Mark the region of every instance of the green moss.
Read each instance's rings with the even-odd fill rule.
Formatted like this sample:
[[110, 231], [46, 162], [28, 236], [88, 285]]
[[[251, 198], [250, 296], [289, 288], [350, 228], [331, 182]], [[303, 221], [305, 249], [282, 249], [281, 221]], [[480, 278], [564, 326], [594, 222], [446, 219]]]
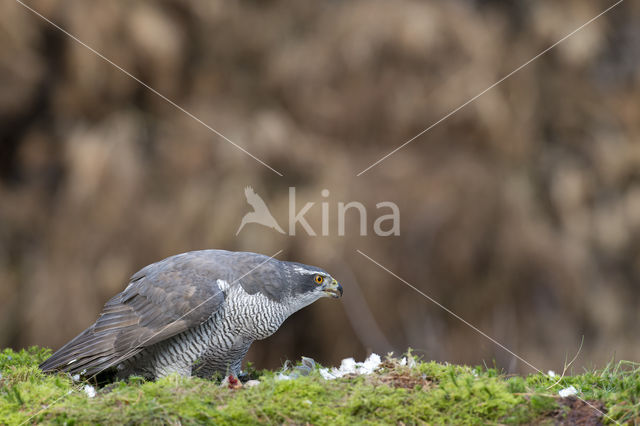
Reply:
[[418, 361], [411, 367], [400, 365], [397, 359], [388, 359], [376, 374], [325, 381], [317, 371], [294, 380], [277, 380], [277, 375], [268, 371], [251, 371], [252, 377], [260, 377], [260, 385], [234, 390], [219, 386], [219, 382], [195, 378], [167, 377], [155, 382], [134, 378], [99, 388], [96, 398], [89, 398], [82, 388], [88, 383], [74, 383], [67, 374], [45, 375], [36, 366], [51, 353], [47, 349], [32, 348], [18, 352], [6, 350], [0, 353], [0, 424], [18, 424], [25, 421], [65, 424], [119, 423], [172, 424], [252, 424], [256, 422], [278, 423], [349, 424], [431, 423], [462, 424], [508, 423], [512, 424], [554, 420], [546, 416], [563, 412], [558, 403], [557, 390], [572, 385], [579, 389], [583, 398], [604, 401], [611, 417], [619, 421], [631, 421], [639, 418], [640, 366], [626, 362], [611, 365], [603, 370], [555, 379], [541, 374], [507, 377], [495, 369], [450, 365]]

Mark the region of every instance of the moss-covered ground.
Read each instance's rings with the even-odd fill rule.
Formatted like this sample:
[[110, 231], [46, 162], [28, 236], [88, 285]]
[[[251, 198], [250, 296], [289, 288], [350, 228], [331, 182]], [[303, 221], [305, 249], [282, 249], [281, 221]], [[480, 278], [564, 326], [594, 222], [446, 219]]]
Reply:
[[[97, 394], [91, 398], [84, 389], [86, 382], [75, 382], [67, 374], [45, 375], [36, 366], [51, 353], [48, 349], [32, 348], [18, 352], [7, 349], [0, 353], [0, 424], [42, 423], [81, 424], [141, 423], [148, 424], [250, 424], [254, 423], [299, 424], [465, 424], [573, 423], [583, 421], [590, 423], [637, 422], [640, 418], [640, 365], [628, 362], [619, 362], [601, 370], [553, 379], [545, 375], [507, 376], [493, 369], [416, 361], [402, 365], [397, 359], [388, 358], [374, 374], [326, 381], [316, 371], [293, 380], [277, 380], [278, 372], [262, 371], [251, 373], [260, 379], [260, 384], [233, 389], [215, 381], [172, 376], [153, 382], [133, 377], [127, 381], [96, 388]], [[559, 398], [558, 391], [572, 385], [579, 391], [579, 396], [605, 413], [606, 417], [577, 398]]]

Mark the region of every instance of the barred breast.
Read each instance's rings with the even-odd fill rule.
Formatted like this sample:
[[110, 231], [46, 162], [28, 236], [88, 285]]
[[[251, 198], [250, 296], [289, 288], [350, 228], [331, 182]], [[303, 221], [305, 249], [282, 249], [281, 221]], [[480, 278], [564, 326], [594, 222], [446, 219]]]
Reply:
[[223, 310], [219, 311], [209, 323], [211, 327], [210, 340], [208, 346], [200, 358], [198, 365], [193, 369], [196, 375], [202, 377], [208, 377], [217, 372], [224, 374], [239, 374], [242, 361], [253, 341], [263, 339], [273, 334], [290, 314], [287, 306], [269, 299], [261, 293], [250, 295], [243, 290], [240, 285], [231, 289]]
[[253, 341], [263, 339], [274, 333], [291, 313], [285, 304], [272, 301], [259, 292], [253, 295], [246, 293], [239, 285], [225, 290], [229, 292], [223, 305], [212, 317], [200, 325], [152, 346], [118, 366], [119, 376], [124, 377], [133, 374], [140, 375], [150, 378], [159, 378], [175, 372], [184, 376], [194, 375], [207, 378], [216, 373], [239, 375], [242, 361]]

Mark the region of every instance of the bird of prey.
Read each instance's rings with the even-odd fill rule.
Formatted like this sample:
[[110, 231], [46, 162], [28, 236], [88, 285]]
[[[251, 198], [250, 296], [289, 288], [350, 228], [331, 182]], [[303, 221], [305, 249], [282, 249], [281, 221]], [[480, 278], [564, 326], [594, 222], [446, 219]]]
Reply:
[[272, 228], [283, 234], [285, 233], [270, 212], [263, 199], [255, 192], [251, 186], [245, 187], [245, 196], [248, 203], [253, 207], [254, 211], [245, 214], [237, 231], [236, 236], [247, 223], [257, 223], [267, 227]]
[[174, 372], [184, 376], [210, 377], [217, 372], [237, 376], [240, 372], [242, 360], [253, 341], [266, 338], [276, 331], [288, 316], [323, 297], [340, 298], [343, 291], [341, 285], [325, 271], [319, 268], [298, 263], [282, 261], [255, 253], [218, 250], [203, 250], [179, 254], [147, 266], [133, 275], [126, 289], [109, 300], [96, 322], [65, 345], [39, 366], [45, 372], [62, 371], [89, 376], [114, 368], [120, 379], [135, 374], [152, 380]]

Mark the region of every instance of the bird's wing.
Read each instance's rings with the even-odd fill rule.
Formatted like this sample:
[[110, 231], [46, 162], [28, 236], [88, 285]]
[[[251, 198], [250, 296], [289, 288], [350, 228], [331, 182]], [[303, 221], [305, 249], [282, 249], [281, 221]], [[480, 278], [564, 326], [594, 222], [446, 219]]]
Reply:
[[245, 194], [248, 204], [252, 206], [256, 212], [260, 211], [261, 213], [268, 210], [267, 206], [261, 197], [254, 191], [252, 187], [245, 187]]
[[225, 296], [217, 284], [216, 279], [224, 275], [210, 257], [194, 254], [198, 251], [172, 257], [146, 267], [133, 276], [129, 285], [125, 290], [108, 301], [96, 323], [87, 329], [55, 353], [40, 366], [43, 371], [61, 370], [92, 375], [118, 364], [136, 354], [146, 347], [185, 331], [206, 321], [224, 302]]

